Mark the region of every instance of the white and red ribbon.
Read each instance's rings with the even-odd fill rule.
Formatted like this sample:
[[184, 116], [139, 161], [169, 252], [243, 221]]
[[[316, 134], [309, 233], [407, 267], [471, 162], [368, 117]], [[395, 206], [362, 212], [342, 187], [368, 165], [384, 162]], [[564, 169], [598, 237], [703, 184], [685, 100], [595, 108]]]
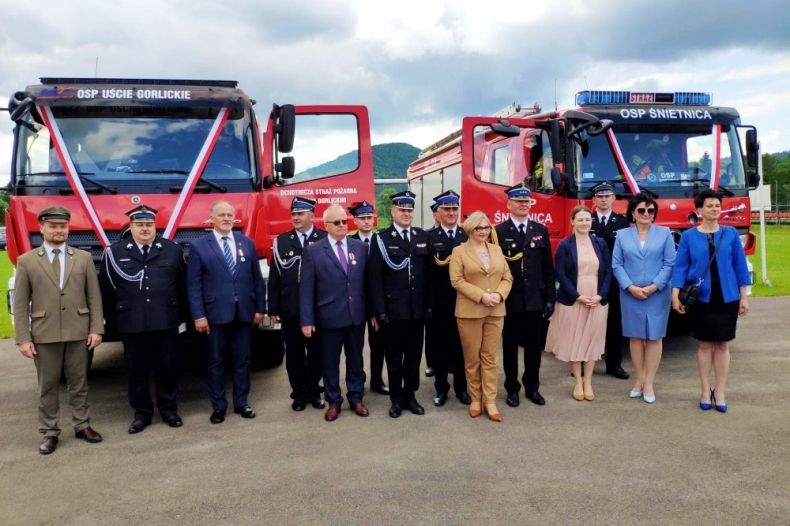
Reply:
[[712, 171], [710, 179], [710, 189], [717, 190], [719, 185], [721, 161], [721, 124], [714, 124], [712, 130], [713, 144], [712, 167]]
[[639, 194], [640, 190], [637, 181], [633, 176], [622, 153], [614, 133], [611, 128], [607, 130], [607, 138], [618, 163], [633, 195]]

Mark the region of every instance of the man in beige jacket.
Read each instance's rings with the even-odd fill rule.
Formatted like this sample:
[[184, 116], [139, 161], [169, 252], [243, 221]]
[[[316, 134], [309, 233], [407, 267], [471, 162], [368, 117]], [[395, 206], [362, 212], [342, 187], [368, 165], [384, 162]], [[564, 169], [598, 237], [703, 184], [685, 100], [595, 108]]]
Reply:
[[88, 351], [101, 343], [103, 331], [101, 296], [96, 271], [90, 254], [66, 245], [69, 229], [70, 212], [62, 206], [53, 206], [43, 210], [37, 215], [43, 240], [43, 245], [19, 257], [16, 270], [14, 305], [14, 316], [17, 344], [22, 355], [34, 360], [37, 370], [39, 393], [38, 411], [40, 432], [45, 436], [38, 450], [42, 454], [50, 454], [56, 449], [60, 432], [58, 425], [59, 409], [59, 383], [62, 369], [67, 381], [69, 402], [72, 412], [72, 423], [76, 437], [94, 443], [102, 441], [102, 436], [91, 428], [87, 392]]

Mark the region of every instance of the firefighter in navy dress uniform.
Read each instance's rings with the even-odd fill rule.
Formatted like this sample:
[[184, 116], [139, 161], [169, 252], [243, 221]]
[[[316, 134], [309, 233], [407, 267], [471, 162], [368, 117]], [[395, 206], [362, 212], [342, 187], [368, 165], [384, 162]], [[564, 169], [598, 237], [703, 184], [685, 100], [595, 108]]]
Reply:
[[130, 236], [121, 239], [106, 249], [101, 265], [99, 279], [102, 292], [105, 317], [109, 330], [115, 329], [123, 342], [124, 356], [128, 371], [128, 394], [130, 404], [134, 411], [134, 418], [128, 430], [130, 434], [138, 433], [151, 424], [154, 409], [149, 390], [149, 375], [153, 370], [156, 384], [156, 406], [161, 417], [170, 427], [181, 427], [183, 423], [177, 412], [178, 380], [178, 327], [186, 318], [185, 263], [181, 247], [172, 241], [157, 236], [155, 222], [157, 210], [141, 205], [128, 212]]
[[423, 230], [411, 226], [416, 195], [405, 190], [392, 196], [390, 209], [393, 221], [391, 226], [375, 235], [368, 263], [368, 287], [374, 326], [383, 331], [385, 353], [389, 382], [391, 406], [388, 416], [395, 418], [400, 416], [404, 407], [416, 415], [424, 415], [424, 409], [414, 398], [420, 382], [419, 370], [421, 361], [425, 320], [430, 316], [428, 300], [430, 244], [428, 234]]
[[513, 279], [512, 289], [506, 300], [506, 313], [503, 330], [503, 364], [506, 378], [507, 404], [512, 407], [519, 406], [519, 393], [521, 386], [518, 379], [518, 347], [524, 336], [524, 372], [522, 380], [527, 398], [537, 405], [545, 405], [545, 400], [539, 392], [539, 371], [543, 344], [545, 336], [545, 320], [552, 316], [556, 296], [555, 277], [549, 233], [543, 224], [529, 219], [529, 212], [533, 202], [530, 189], [523, 182], [506, 190], [510, 219], [496, 226], [497, 239], [509, 264]]
[[308, 402], [316, 409], [324, 408], [324, 402], [321, 397], [319, 383], [323, 374], [321, 350], [318, 340], [320, 334], [316, 333], [312, 338], [306, 339], [302, 332], [300, 319], [299, 288], [302, 252], [305, 246], [310, 245], [327, 236], [326, 232], [315, 227], [313, 223], [316, 201], [303, 197], [295, 197], [291, 204], [291, 220], [294, 228], [278, 236], [274, 242], [270, 266], [271, 270], [268, 282], [268, 301], [267, 312], [273, 321], [281, 323], [285, 349], [286, 368], [291, 388], [292, 408], [295, 412], [304, 410]]
[[431, 267], [431, 291], [430, 304], [432, 316], [426, 325], [426, 357], [431, 349], [433, 357], [436, 393], [433, 404], [438, 407], [446, 403], [450, 386], [447, 375], [453, 371], [453, 387], [456, 397], [465, 405], [471, 404], [471, 399], [467, 391], [463, 352], [455, 316], [456, 291], [450, 282], [449, 267], [452, 250], [468, 239], [465, 232], [458, 225], [460, 197], [456, 192], [449, 190], [434, 198], [439, 218], [439, 223], [427, 231], [430, 237], [432, 257]]
[[[382, 339], [381, 332], [374, 329], [370, 320], [367, 325], [368, 341], [370, 352], [370, 391], [380, 394], [389, 395], [389, 389], [383, 380], [384, 354], [384, 343]], [[369, 253], [374, 234], [373, 229], [375, 209], [371, 204], [366, 201], [352, 204], [348, 209], [354, 219], [358, 232], [347, 236], [354, 239], [358, 239], [366, 244]]]
[[[606, 241], [611, 257], [618, 230], [631, 227], [628, 220], [624, 215], [613, 212], [612, 205], [616, 198], [615, 187], [605, 181], [591, 188], [595, 210], [592, 215], [592, 234]], [[609, 305], [607, 325], [605, 355], [606, 373], [620, 379], [628, 379], [629, 375], [622, 367], [622, 354], [623, 342], [619, 290], [618, 286], [612, 286], [609, 290], [608, 299]]]

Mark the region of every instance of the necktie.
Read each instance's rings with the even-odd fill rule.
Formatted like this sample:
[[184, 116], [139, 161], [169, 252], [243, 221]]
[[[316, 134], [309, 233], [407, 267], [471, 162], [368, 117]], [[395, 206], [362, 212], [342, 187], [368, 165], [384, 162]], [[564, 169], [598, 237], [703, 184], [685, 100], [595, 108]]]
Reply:
[[367, 244], [369, 244], [369, 240], [370, 242], [369, 238], [365, 238], [364, 241]]
[[408, 235], [407, 230], [403, 229], [401, 233], [404, 241], [409, 242], [409, 238]]
[[306, 233], [302, 233], [301, 236], [301, 241], [302, 246], [303, 248], [306, 244], [307, 240], [307, 235]]
[[518, 228], [521, 235], [525, 235], [525, 226], [522, 222], [522, 224], [520, 224]]
[[53, 271], [55, 275], [58, 286], [60, 289], [61, 271], [61, 264], [59, 255], [61, 251], [58, 247], [52, 250], [54, 256], [52, 262]]
[[147, 259], [149, 252], [149, 245], [143, 245], [142, 250], [142, 254], [143, 252], [144, 259]]
[[447, 232], [448, 237], [451, 239], [455, 238], [454, 237], [454, 233], [453, 229], [449, 229]]
[[607, 220], [607, 216], [602, 216], [601, 218], [601, 222], [602, 226], [606, 226]]
[[348, 273], [348, 261], [346, 257], [342, 242], [337, 240], [336, 247], [337, 255], [340, 263], [345, 273]]
[[235, 274], [236, 269], [236, 265], [229, 245], [227, 235], [222, 237], [223, 244], [223, 248], [224, 258], [227, 265], [232, 274]]

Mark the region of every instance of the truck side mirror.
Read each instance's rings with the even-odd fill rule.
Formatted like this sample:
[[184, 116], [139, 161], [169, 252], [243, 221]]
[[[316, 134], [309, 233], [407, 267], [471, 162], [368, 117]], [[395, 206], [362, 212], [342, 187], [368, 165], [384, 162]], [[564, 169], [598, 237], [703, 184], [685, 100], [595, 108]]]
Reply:
[[290, 153], [293, 148], [295, 132], [295, 111], [294, 106], [290, 104], [279, 106], [274, 104], [273, 115], [275, 119], [274, 131], [277, 138], [277, 148], [280, 153]]
[[519, 136], [522, 130], [518, 127], [510, 124], [507, 120], [500, 120], [499, 122], [491, 124], [490, 127], [493, 132], [500, 136], [507, 137], [515, 137]]
[[295, 162], [294, 157], [290, 156], [286, 156], [281, 159], [281, 161], [275, 164], [275, 169], [280, 175], [281, 179], [288, 179], [293, 178], [295, 170]]
[[755, 128], [746, 129], [746, 161], [748, 166], [756, 169], [758, 164], [759, 144], [757, 140], [757, 133]]

